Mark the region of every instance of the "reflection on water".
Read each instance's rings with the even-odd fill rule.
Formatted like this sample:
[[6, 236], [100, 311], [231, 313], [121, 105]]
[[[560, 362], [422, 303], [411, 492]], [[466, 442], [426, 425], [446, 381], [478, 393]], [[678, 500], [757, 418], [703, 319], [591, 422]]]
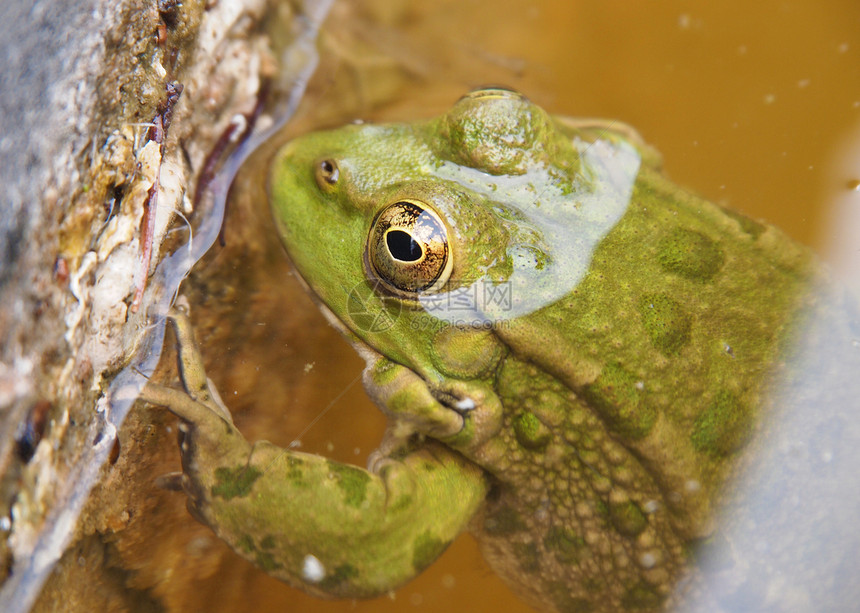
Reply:
[[[700, 553], [709, 590], [682, 611], [714, 612], [717, 604], [731, 611], [759, 611], [838, 612], [852, 610], [860, 598], [857, 552], [860, 548], [860, 477], [856, 469], [860, 456], [860, 308], [856, 295], [846, 293], [843, 288], [828, 286], [818, 290], [820, 302], [807, 321], [785, 369], [779, 371], [774, 388], [776, 409], [749, 460], [752, 464], [740, 482], [739, 491], [722, 515], [724, 528]], [[854, 226], [855, 234], [860, 239], [860, 226]]]
[[[829, 174], [825, 153], [860, 117], [860, 7], [850, 1], [741, 3], [677, 2], [637, 4], [620, 0], [598, 3], [560, 1], [538, 4], [510, 0], [506, 2], [340, 3], [322, 41], [324, 62], [293, 133], [355, 119], [408, 120], [440, 113], [468, 89], [489, 83], [509, 84], [556, 114], [619, 118], [636, 126], [662, 153], [671, 177], [715, 200], [776, 223], [795, 238], [811, 243], [821, 227], [824, 203], [846, 182]], [[212, 364], [210, 370], [245, 435], [287, 445], [357, 375], [362, 363], [324, 322], [288, 271], [270, 225], [258, 176], [238, 184], [240, 194], [230, 217], [227, 248], [211, 253], [193, 284], [198, 294], [197, 322]], [[270, 610], [347, 611], [460, 610], [527, 611], [484, 566], [470, 540], [461, 540], [417, 581], [398, 591], [395, 598], [358, 603], [317, 601], [275, 582], [220, 549], [206, 557], [207, 572], [189, 593], [169, 600], [179, 610]], [[806, 486], [787, 499], [761, 472], [755, 487], [778, 500], [777, 510], [796, 511], [828, 530], [832, 516], [850, 516], [857, 500], [842, 498], [828, 507], [808, 508], [852, 476], [841, 472], [851, 420], [819, 413], [818, 421], [775, 432], [776, 452], [761, 459], [762, 470], [775, 463], [790, 477], [802, 473]], [[302, 440], [303, 449], [359, 464], [378, 441], [384, 421], [358, 389], [352, 388]], [[732, 537], [731, 546], [754, 554], [733, 558], [751, 569], [766, 564], [761, 548], [785, 547], [805, 552], [784, 536], [799, 531], [790, 514], [770, 531]], [[835, 390], [852, 383], [842, 370], [832, 373], [820, 356], [833, 353], [827, 341], [818, 340], [811, 362], [833, 381], [822, 387]], [[186, 517], [178, 496], [170, 500], [189, 542], [207, 538], [208, 532]], [[834, 444], [796, 443], [796, 430], [824, 433]], [[166, 556], [158, 563], [178, 577], [182, 570]], [[739, 523], [763, 527], [762, 518], [751, 516]], [[726, 588], [727, 593], [743, 595], [743, 582]], [[851, 355], [839, 330], [835, 346]], [[166, 458], [166, 470], [175, 470], [175, 458]], [[789, 396], [806, 395], [802, 389], [793, 388]]]

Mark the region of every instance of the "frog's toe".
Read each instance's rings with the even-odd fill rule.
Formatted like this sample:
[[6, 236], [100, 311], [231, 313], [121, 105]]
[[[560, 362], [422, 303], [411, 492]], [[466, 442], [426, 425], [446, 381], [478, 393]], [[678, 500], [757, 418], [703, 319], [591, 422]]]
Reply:
[[394, 460], [377, 450], [373, 452], [368, 456], [367, 467], [369, 472], [373, 474], [380, 474], [389, 466], [399, 464], [400, 460]]
[[183, 491], [183, 480], [184, 474], [181, 472], [172, 472], [161, 475], [155, 479], [155, 484], [158, 488], [171, 491]]
[[193, 499], [189, 497], [186, 501], [186, 508], [190, 515], [198, 522], [202, 524], [212, 526], [212, 518], [204, 511], [203, 504], [201, 501]]
[[204, 435], [217, 439], [219, 434], [226, 429], [233, 429], [232, 421], [226, 408], [220, 409], [218, 403], [212, 401], [212, 397], [208, 398], [209, 404], [204, 404], [185, 392], [150, 382], [148, 382], [140, 393], [139, 398], [154, 405], [164, 407], [181, 419], [180, 430], [186, 434], [191, 431], [196, 431]]
[[157, 487], [165, 490], [182, 492], [186, 494], [189, 504], [199, 505], [202, 496], [203, 488], [197, 482], [195, 477], [185, 472], [170, 472], [162, 475], [156, 478], [155, 483]]
[[363, 377], [366, 391], [389, 416], [396, 420], [402, 439], [404, 432], [418, 432], [435, 437], [447, 437], [455, 435], [463, 429], [464, 421], [462, 414], [439, 401], [433, 394], [425, 380], [408, 368], [385, 358], [379, 358], [365, 369]]

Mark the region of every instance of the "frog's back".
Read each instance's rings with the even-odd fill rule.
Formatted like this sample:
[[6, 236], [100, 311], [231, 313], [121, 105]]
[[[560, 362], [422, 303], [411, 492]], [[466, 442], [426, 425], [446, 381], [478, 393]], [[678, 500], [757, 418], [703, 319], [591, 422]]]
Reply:
[[628, 209], [595, 250], [587, 273], [571, 294], [527, 316], [497, 323], [496, 331], [511, 350], [497, 376], [497, 391], [504, 404], [507, 438], [489, 444], [485, 460], [499, 480], [497, 490], [477, 524], [489, 557], [516, 582], [531, 573], [534, 587], [522, 587], [533, 602], [549, 599], [559, 611], [657, 610], [666, 603], [674, 583], [684, 569], [692, 542], [711, 536], [720, 487], [738, 467], [737, 459], [753, 439], [768, 401], [768, 377], [779, 367], [781, 351], [809, 298], [806, 290], [815, 269], [809, 254], [778, 231], [725, 210], [678, 189], [652, 168], [640, 169]]

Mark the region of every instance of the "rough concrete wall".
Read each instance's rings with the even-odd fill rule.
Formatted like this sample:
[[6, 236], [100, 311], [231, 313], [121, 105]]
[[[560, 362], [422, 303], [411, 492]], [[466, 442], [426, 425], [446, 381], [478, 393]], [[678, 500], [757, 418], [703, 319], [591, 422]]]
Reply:
[[[0, 582], [0, 610], [28, 610], [20, 587], [52, 567], [74, 535], [77, 515], [87, 496], [79, 485], [83, 474], [97, 479], [100, 462], [109, 458], [117, 436], [106, 395], [113, 376], [127, 365], [147, 333], [154, 305], [171, 291], [145, 281], [165, 253], [188, 237], [168, 230], [177, 212], [193, 217], [194, 186], [208, 154], [235, 114], [251, 112], [257, 101], [261, 78], [273, 72], [268, 37], [258, 29], [268, 9], [264, 0], [158, 0], [84, 0], [78, 3], [6, 1], [0, 23], [0, 302]], [[301, 3], [281, 2], [276, 10], [288, 24]], [[172, 122], [164, 138], [151, 129], [152, 123], [165, 123], [172, 110]], [[149, 232], [152, 246], [151, 264], [146, 253]]]

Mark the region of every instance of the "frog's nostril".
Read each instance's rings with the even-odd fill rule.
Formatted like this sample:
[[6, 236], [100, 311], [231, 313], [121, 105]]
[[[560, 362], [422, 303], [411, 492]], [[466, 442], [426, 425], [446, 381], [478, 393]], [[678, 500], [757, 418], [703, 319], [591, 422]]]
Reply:
[[340, 172], [337, 163], [331, 159], [323, 159], [316, 164], [315, 177], [318, 184], [321, 188], [329, 188], [338, 182]]

